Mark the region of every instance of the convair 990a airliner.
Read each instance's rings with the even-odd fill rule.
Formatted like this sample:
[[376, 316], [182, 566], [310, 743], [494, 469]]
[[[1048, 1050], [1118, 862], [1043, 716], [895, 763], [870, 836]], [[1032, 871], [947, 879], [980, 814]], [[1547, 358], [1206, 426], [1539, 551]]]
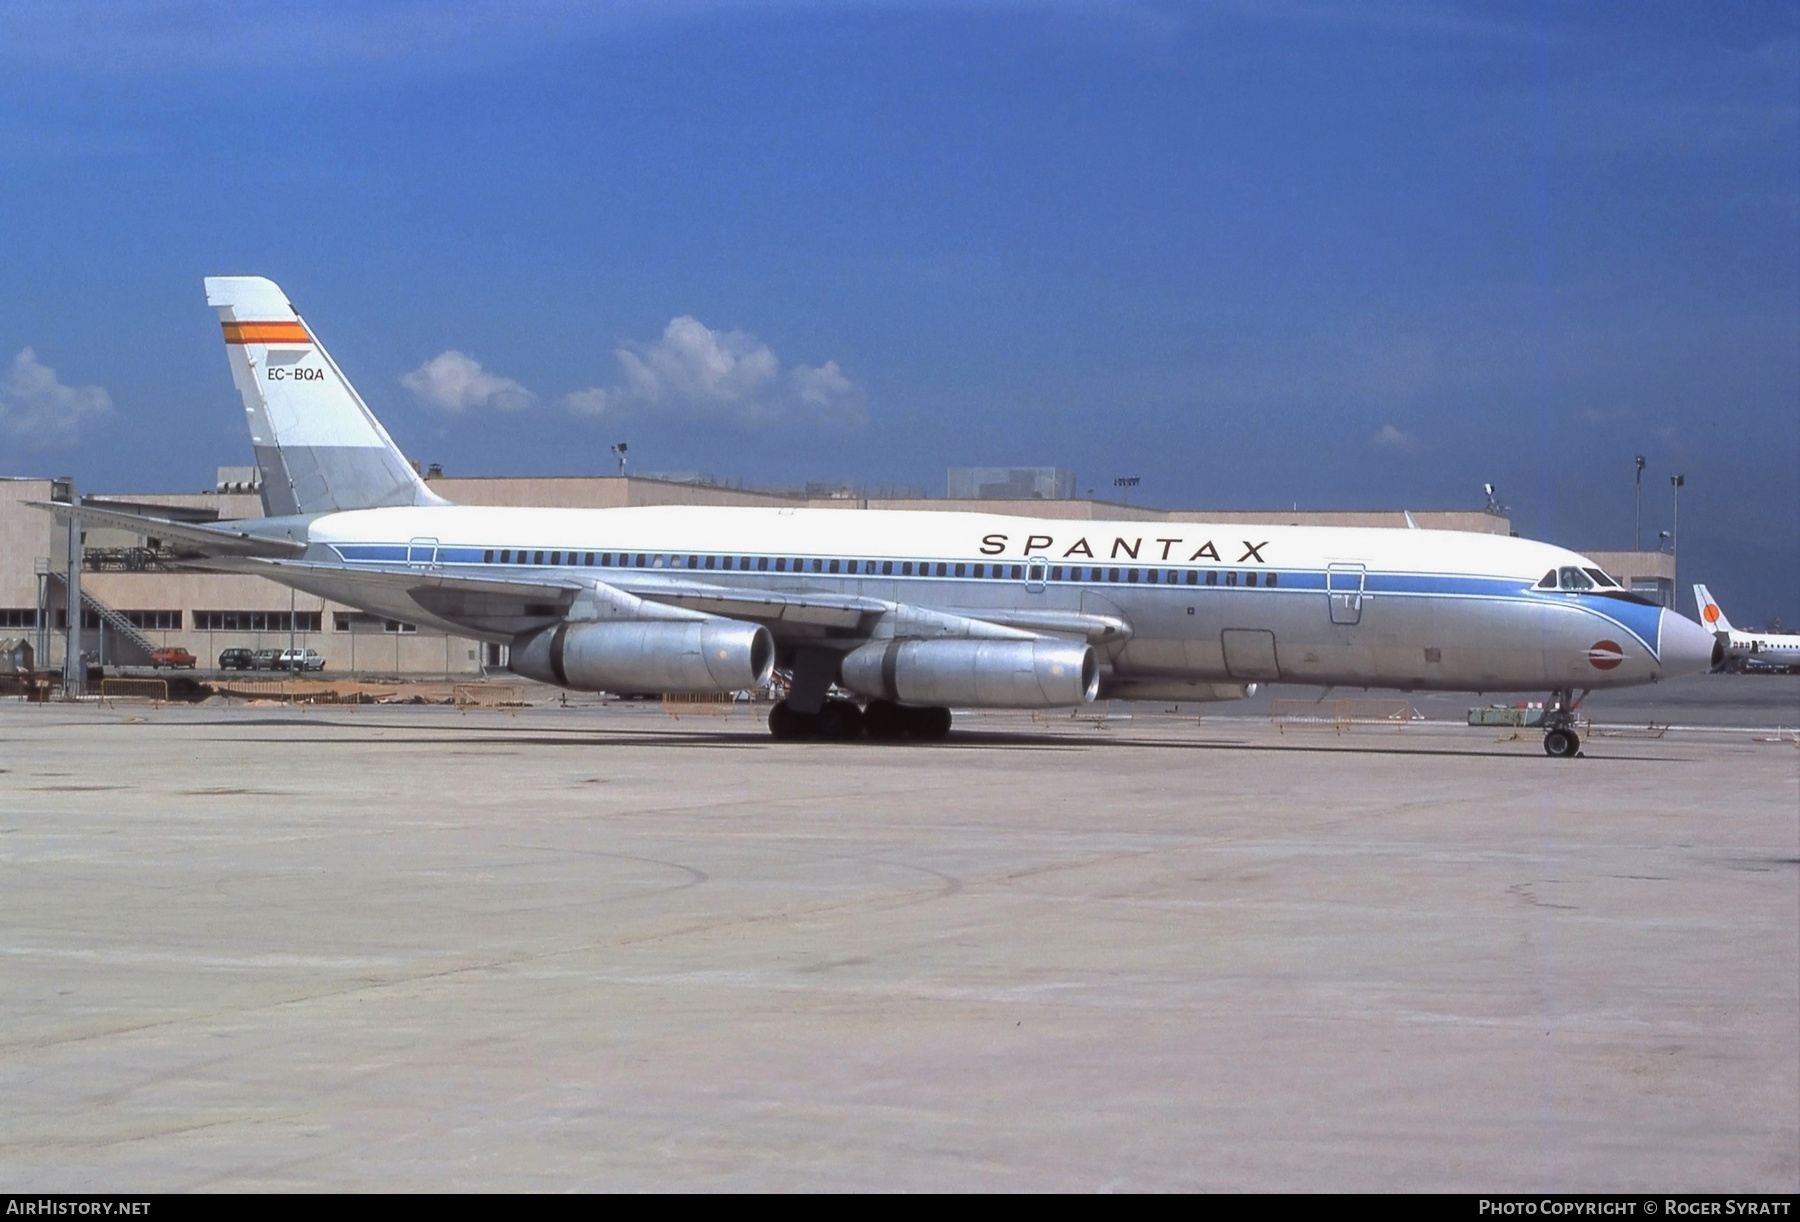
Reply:
[[84, 506], [52, 510], [181, 542], [196, 566], [253, 573], [379, 615], [509, 646], [514, 672], [578, 691], [728, 692], [763, 685], [779, 667], [790, 682], [768, 721], [775, 738], [942, 737], [955, 709], [1076, 707], [1097, 698], [1202, 701], [1239, 699], [1263, 682], [1443, 690], [1550, 692], [1544, 747], [1554, 757], [1577, 752], [1572, 713], [1581, 690], [1642, 684], [1708, 669], [1716, 643], [1699, 625], [1627, 591], [1586, 557], [1539, 542], [1460, 532], [1051, 520], [977, 513], [692, 507], [581, 509], [471, 507], [449, 504], [429, 490], [278, 287], [262, 277], [207, 278], [264, 481], [265, 518], [201, 527]]

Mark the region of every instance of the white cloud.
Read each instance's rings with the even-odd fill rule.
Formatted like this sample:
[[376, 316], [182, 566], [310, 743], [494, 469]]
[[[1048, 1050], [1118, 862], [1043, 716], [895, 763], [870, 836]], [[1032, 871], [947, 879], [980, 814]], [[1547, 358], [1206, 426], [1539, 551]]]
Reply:
[[562, 402], [569, 410], [579, 415], [596, 416], [604, 415], [614, 403], [613, 397], [606, 389], [595, 387], [565, 395]]
[[0, 427], [26, 449], [66, 448], [77, 443], [82, 423], [109, 416], [114, 412], [108, 391], [98, 386], [66, 386], [59, 381], [54, 369], [39, 363], [32, 348], [26, 347], [17, 354], [4, 380], [0, 382]]
[[626, 393], [633, 399], [653, 403], [676, 399], [697, 403], [733, 404], [753, 398], [779, 375], [779, 359], [766, 344], [741, 331], [722, 332], [708, 328], [690, 315], [671, 319], [659, 340], [646, 344], [627, 341], [619, 346], [615, 354], [624, 373]]
[[1389, 422], [1381, 426], [1371, 438], [1370, 444], [1378, 448], [1401, 452], [1415, 452], [1423, 448], [1420, 440], [1416, 435], [1398, 428]]
[[505, 411], [522, 410], [536, 397], [517, 381], [487, 372], [478, 361], [460, 351], [447, 350], [402, 377], [401, 384], [423, 403], [437, 409], [456, 414], [487, 407]]
[[866, 397], [833, 360], [819, 366], [796, 365], [784, 370], [774, 350], [748, 332], [713, 330], [690, 315], [673, 318], [655, 341], [622, 341], [614, 350], [622, 378], [611, 388], [594, 387], [564, 397], [567, 408], [583, 415], [621, 415], [653, 412], [745, 425], [800, 423], [856, 424], [866, 419]]

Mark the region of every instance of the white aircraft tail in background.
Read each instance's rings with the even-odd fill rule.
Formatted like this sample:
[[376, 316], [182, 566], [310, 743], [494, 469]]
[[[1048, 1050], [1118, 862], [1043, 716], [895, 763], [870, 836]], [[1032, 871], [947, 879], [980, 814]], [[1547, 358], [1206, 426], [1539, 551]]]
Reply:
[[1693, 587], [1698, 612], [1702, 624], [1715, 633], [1731, 634], [1734, 629], [1722, 610], [1704, 584], [1697, 584]]

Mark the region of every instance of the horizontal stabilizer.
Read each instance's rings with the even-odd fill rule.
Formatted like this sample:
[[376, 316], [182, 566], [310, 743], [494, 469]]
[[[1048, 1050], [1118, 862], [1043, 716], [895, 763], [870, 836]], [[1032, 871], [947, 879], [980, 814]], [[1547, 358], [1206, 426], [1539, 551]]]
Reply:
[[64, 519], [72, 517], [97, 526], [124, 530], [148, 537], [180, 541], [208, 556], [233, 557], [284, 557], [301, 555], [307, 548], [306, 542], [264, 536], [230, 528], [193, 523], [181, 523], [109, 509], [58, 502], [31, 501], [26, 503]]

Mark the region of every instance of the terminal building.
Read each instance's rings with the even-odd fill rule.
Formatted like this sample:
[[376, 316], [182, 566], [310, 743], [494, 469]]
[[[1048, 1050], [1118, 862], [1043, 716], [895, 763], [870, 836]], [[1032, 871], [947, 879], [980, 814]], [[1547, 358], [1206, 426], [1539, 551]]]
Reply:
[[[377, 678], [467, 678], [506, 666], [506, 648], [374, 616], [252, 576], [184, 571], [171, 566], [160, 539], [89, 527], [78, 540], [82, 652], [107, 669], [147, 666], [153, 649], [179, 646], [196, 656], [201, 671], [212, 669], [223, 650], [310, 648], [325, 657], [326, 673]], [[950, 481], [953, 499], [865, 495], [839, 487], [777, 493], [719, 485], [715, 482], [624, 476], [517, 478], [450, 478], [433, 468], [426, 478], [438, 495], [463, 504], [599, 508], [675, 504], [990, 512], [1055, 518], [1407, 528], [1405, 512], [1163, 510], [1074, 497], [1074, 475], [1051, 468], [959, 469], [984, 475]], [[66, 526], [28, 504], [79, 495], [67, 482], [45, 478], [0, 478], [0, 641], [29, 641], [39, 671], [61, 668], [69, 613], [65, 574], [71, 546]], [[82, 501], [180, 521], [209, 522], [258, 517], [262, 512], [256, 468], [220, 468], [214, 491], [189, 494], [148, 493], [82, 494]], [[1674, 558], [1662, 552], [1588, 552], [1628, 587], [1668, 606], [1675, 606]], [[1411, 513], [1420, 528], [1507, 534], [1512, 530], [1508, 518], [1483, 510]]]

